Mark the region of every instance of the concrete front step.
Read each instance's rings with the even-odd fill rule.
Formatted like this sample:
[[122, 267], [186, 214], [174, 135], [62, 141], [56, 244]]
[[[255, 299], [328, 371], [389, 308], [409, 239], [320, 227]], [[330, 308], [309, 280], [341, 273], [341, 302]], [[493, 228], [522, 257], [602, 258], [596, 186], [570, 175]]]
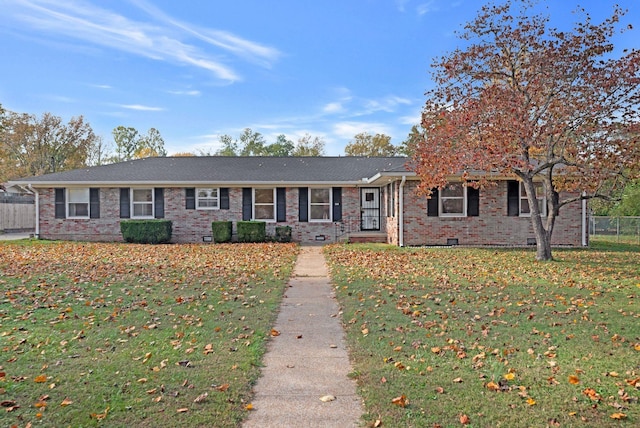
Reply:
[[387, 234], [382, 232], [356, 232], [358, 233], [353, 233], [349, 235], [348, 242], [351, 243], [387, 243]]

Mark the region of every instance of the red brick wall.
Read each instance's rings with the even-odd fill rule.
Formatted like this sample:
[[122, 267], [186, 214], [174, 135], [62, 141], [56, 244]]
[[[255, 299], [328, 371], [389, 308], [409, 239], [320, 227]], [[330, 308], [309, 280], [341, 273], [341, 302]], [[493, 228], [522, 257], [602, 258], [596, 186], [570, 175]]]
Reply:
[[[119, 188], [100, 188], [100, 219], [54, 219], [54, 189], [44, 189], [40, 191], [40, 237], [44, 239], [98, 241], [121, 241], [119, 210]], [[242, 219], [242, 188], [229, 188], [229, 210], [186, 210], [185, 205], [185, 188], [164, 188], [164, 203], [165, 219], [172, 221], [173, 229], [172, 242], [203, 242], [203, 236], [211, 236], [211, 225], [212, 221], [233, 220], [233, 233], [236, 234], [236, 222]], [[286, 188], [287, 207], [287, 222], [266, 222], [267, 235], [275, 236], [275, 226], [292, 226], [292, 239], [296, 242], [333, 242], [336, 238], [336, 226], [334, 222], [298, 222], [298, 200], [299, 196], [297, 188]], [[359, 216], [359, 188], [342, 188], [342, 218]]]
[[[535, 238], [530, 217], [507, 217], [507, 181], [501, 181], [480, 191], [480, 215], [476, 217], [427, 217], [427, 198], [416, 193], [417, 182], [410, 181], [405, 184], [404, 245], [446, 245], [448, 239], [458, 239], [459, 245], [527, 245], [527, 239]], [[552, 238], [552, 245], [581, 246], [581, 202], [576, 202], [562, 207], [556, 221]]]
[[[527, 238], [534, 238], [530, 217], [507, 217], [507, 183], [503, 181], [480, 191], [480, 215], [476, 217], [427, 217], [427, 199], [415, 193], [416, 181], [408, 181], [404, 188], [404, 245], [445, 245], [448, 238], [458, 239], [459, 245], [527, 245]], [[54, 189], [44, 189], [40, 191], [40, 237], [46, 239], [101, 241], [121, 241], [119, 210], [119, 188], [101, 188], [100, 193], [100, 219], [54, 219]], [[242, 188], [229, 188], [230, 210], [185, 210], [185, 188], [164, 188], [165, 218], [173, 222], [173, 242], [202, 242], [203, 236], [211, 236], [211, 221], [233, 220], [233, 232], [236, 233], [236, 222], [242, 219]], [[278, 223], [267, 222], [267, 235], [275, 235], [275, 226], [292, 226], [292, 239], [296, 242], [309, 243], [334, 242], [340, 233], [334, 222], [298, 222], [298, 188], [287, 188], [287, 221]], [[581, 246], [581, 202], [576, 202], [562, 208], [556, 223], [552, 240], [554, 245]], [[395, 217], [387, 216], [388, 187], [382, 191], [382, 231], [387, 233], [387, 242], [399, 245], [399, 197], [395, 198]], [[360, 213], [360, 188], [346, 186], [342, 191], [342, 211], [343, 219], [353, 224], [359, 223]]]

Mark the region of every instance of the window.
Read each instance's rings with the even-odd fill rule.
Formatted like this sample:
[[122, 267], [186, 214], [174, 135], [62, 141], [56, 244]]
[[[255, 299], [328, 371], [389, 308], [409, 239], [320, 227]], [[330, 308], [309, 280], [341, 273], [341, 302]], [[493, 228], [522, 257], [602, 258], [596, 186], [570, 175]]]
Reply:
[[154, 214], [153, 212], [154, 202], [154, 193], [153, 189], [132, 189], [132, 217], [142, 217], [153, 218]]
[[197, 188], [196, 191], [196, 205], [198, 209], [219, 209], [219, 188]]
[[458, 183], [448, 183], [440, 192], [440, 205], [439, 210], [441, 216], [466, 216], [466, 187], [460, 182]]
[[67, 218], [89, 218], [90, 194], [89, 188], [80, 188], [78, 189], [68, 189], [67, 192], [68, 195], [67, 200]]
[[[538, 207], [541, 216], [546, 216], [546, 200], [545, 195], [544, 184], [540, 182], [536, 182], [534, 185]], [[527, 197], [525, 188], [524, 183], [520, 183], [520, 215], [525, 216], [531, 216], [531, 211]]]
[[275, 221], [275, 212], [276, 188], [267, 188], [265, 189], [254, 189], [254, 203], [253, 210], [254, 208], [253, 219], [258, 220]]
[[331, 221], [331, 188], [311, 188], [310, 190], [309, 207], [309, 221]]

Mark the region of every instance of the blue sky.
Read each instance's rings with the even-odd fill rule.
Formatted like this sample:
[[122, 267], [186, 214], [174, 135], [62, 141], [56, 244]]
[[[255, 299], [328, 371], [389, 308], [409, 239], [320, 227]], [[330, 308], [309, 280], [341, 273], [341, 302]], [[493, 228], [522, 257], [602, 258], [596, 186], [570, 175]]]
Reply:
[[[426, 91], [432, 87], [430, 69], [433, 59], [462, 45], [454, 33], [474, 17], [485, 1], [473, 0], [236, 0], [232, 1], [196, 0], [0, 0], [0, 104], [8, 110], [39, 115], [47, 111], [68, 121], [72, 117], [82, 115], [107, 144], [112, 142], [111, 130], [119, 125], [130, 126], [145, 134], [151, 126], [159, 130], [169, 153], [203, 150], [211, 153], [219, 148], [218, 135], [227, 134], [237, 138], [245, 127], [262, 133], [269, 144], [281, 133], [294, 141], [306, 133], [324, 138], [327, 155], [343, 155], [345, 145], [359, 132], [388, 134], [395, 145], [403, 141], [419, 118]], [[590, 12], [596, 23], [610, 15], [616, 3], [630, 10], [623, 22], [637, 28], [615, 37], [617, 47], [640, 47], [640, 0], [543, 0], [555, 27], [568, 29], [579, 17], [573, 13], [578, 3]]]

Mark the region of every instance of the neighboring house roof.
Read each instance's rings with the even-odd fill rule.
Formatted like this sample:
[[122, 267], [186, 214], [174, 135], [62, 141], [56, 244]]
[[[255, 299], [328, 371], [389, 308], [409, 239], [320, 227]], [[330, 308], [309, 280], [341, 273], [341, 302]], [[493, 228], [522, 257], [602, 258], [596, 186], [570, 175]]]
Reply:
[[37, 187], [47, 187], [65, 185], [121, 185], [148, 184], [193, 185], [204, 184], [235, 185], [270, 184], [276, 185], [289, 184], [307, 185], [314, 184], [338, 184], [342, 185], [369, 184], [382, 175], [415, 175], [407, 169], [408, 158], [404, 157], [233, 157], [210, 156], [212, 157], [153, 157], [44, 175], [13, 180], [12, 183]]

